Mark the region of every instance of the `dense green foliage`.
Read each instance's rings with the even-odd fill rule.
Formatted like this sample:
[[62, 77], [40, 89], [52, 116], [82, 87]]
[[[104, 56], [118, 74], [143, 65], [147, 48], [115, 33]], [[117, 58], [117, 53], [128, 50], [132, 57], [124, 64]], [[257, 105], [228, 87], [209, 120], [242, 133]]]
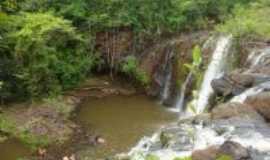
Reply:
[[221, 25], [218, 26], [218, 30], [222, 32], [231, 33], [235, 36], [240, 37], [266, 38], [270, 39], [270, 18], [269, 20], [268, 16], [270, 13], [270, 2], [266, 0], [263, 0], [258, 2], [252, 3], [252, 5], [248, 7], [246, 7], [240, 6], [235, 9], [233, 15], [226, 20], [225, 24]]
[[202, 69], [201, 71], [202, 57], [202, 52], [200, 47], [199, 46], [195, 46], [192, 52], [192, 63], [190, 64], [184, 64], [184, 66], [188, 68], [189, 72], [191, 72], [193, 75], [195, 79], [193, 80], [196, 82], [196, 86], [195, 86], [197, 90], [200, 86], [201, 82], [203, 78]]
[[[2, 90], [7, 90], [1, 93], [18, 93], [18, 90], [24, 93], [24, 95], [34, 97], [42, 95], [51, 95], [77, 84], [86, 74], [94, 63], [94, 59], [87, 52], [84, 41], [71, 25], [69, 21], [54, 16], [48, 13], [45, 14], [41, 13], [32, 14], [28, 13], [24, 13], [19, 16], [8, 16], [2, 13], [2, 19], [7, 19], [0, 22], [4, 24], [6, 30], [4, 34], [2, 34], [4, 37], [2, 41], [4, 47], [1, 53], [1, 64], [3, 65], [1, 68], [1, 75], [3, 82], [3, 86]], [[1, 94], [2, 99], [6, 96]]]
[[[226, 23], [218, 28], [225, 32], [231, 31], [236, 35], [253, 34], [266, 37], [270, 37], [269, 26], [269, 21], [266, 16], [269, 12], [269, 2], [266, 0], [256, 0], [258, 3], [250, 5], [251, 0], [236, 0], [232, 1], [224, 0], [144, 0], [38, 0], [1, 0], [0, 5], [0, 80], [1, 84], [0, 93], [1, 100], [18, 96], [22, 97], [34, 97], [54, 95], [77, 84], [84, 78], [95, 63], [95, 39], [96, 33], [103, 31], [109, 31], [115, 28], [119, 28], [124, 27], [143, 37], [153, 37], [157, 35], [209, 28], [220, 22], [226, 21]], [[144, 85], [148, 83], [149, 79], [144, 73], [137, 68], [137, 64], [133, 59], [127, 58], [120, 68], [120, 71], [128, 75]], [[229, 16], [231, 11], [234, 11], [234, 16]]]
[[139, 69], [138, 65], [138, 60], [133, 56], [128, 56], [125, 60], [121, 65], [120, 68], [121, 72], [122, 72], [131, 78], [134, 79], [141, 84], [141, 85], [146, 86], [149, 84], [149, 78], [146, 73]]
[[182, 29], [199, 28], [207, 26], [210, 23], [221, 21], [237, 4], [246, 4], [252, 0], [233, 0], [235, 1], [221, 0], [218, 1], [214, 0], [166, 0], [168, 1], [160, 0], [85, 0], [56, 0], [52, 1], [48, 0], [42, 0], [38, 1], [32, 0], [4, 0], [2, 3], [3, 10], [11, 12], [15, 12], [19, 10], [30, 12], [41, 11], [46, 11], [50, 10], [57, 15], [61, 15], [68, 19], [72, 20], [73, 24], [85, 30], [89, 29], [98, 30], [106, 28], [128, 26], [132, 26], [135, 30], [140, 31], [155, 32], [160, 33], [163, 31], [178, 31]]

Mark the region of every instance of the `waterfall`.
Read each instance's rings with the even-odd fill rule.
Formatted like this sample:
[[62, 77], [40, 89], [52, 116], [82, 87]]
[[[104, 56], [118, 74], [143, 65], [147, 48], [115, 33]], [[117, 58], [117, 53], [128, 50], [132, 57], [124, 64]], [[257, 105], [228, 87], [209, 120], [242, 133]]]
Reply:
[[184, 109], [185, 99], [187, 86], [189, 85], [192, 79], [192, 73], [190, 72], [187, 77], [184, 83], [182, 84], [181, 89], [180, 95], [177, 101], [176, 106], [177, 107], [175, 107], [178, 112], [182, 112]]
[[165, 60], [166, 64], [164, 66], [164, 70], [163, 68], [164, 73], [164, 77], [165, 77], [163, 81], [163, 87], [160, 95], [161, 99], [161, 103], [162, 103], [168, 99], [170, 95], [170, 91], [172, 76], [172, 67], [171, 60], [174, 53], [174, 52], [170, 50], [169, 53], [166, 54]]
[[223, 75], [227, 65], [227, 60], [230, 49], [232, 42], [232, 36], [220, 36], [218, 40], [210, 63], [207, 69], [198, 95], [198, 99], [196, 101], [195, 99], [196, 112], [198, 113], [202, 113], [205, 109], [209, 102], [209, 100], [211, 96], [214, 92], [211, 86], [211, 81], [214, 79], [219, 77]]
[[167, 99], [169, 98], [170, 94], [170, 89], [171, 83], [172, 73], [170, 68], [172, 67], [167, 67], [169, 68], [167, 72], [169, 73], [166, 74], [163, 90], [161, 96], [161, 102], [163, 102]]

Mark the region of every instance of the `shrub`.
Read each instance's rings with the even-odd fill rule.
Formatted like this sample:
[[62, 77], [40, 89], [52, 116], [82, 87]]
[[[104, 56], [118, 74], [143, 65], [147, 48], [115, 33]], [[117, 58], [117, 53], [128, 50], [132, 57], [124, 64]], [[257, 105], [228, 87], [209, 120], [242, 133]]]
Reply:
[[139, 68], [138, 64], [138, 60], [133, 56], [128, 56], [125, 60], [121, 65], [119, 70], [128, 76], [133, 79], [135, 79], [136, 82], [139, 82], [140, 85], [146, 86], [148, 85], [150, 80], [146, 73]]
[[201, 48], [199, 46], [195, 46], [192, 52], [192, 61], [194, 61], [190, 64], [184, 64], [184, 66], [188, 68], [191, 73], [192, 73], [195, 78], [196, 84], [196, 89], [198, 89], [200, 87], [203, 76], [202, 72], [200, 67], [202, 63], [202, 55]]

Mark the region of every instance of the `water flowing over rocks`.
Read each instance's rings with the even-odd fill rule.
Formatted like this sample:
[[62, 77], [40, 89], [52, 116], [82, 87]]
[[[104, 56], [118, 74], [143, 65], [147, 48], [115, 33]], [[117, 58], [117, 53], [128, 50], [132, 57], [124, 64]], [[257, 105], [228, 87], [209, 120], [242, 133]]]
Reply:
[[[132, 160], [143, 160], [146, 155], [156, 155], [162, 160], [172, 160], [178, 157], [182, 158], [191, 156], [195, 160], [215, 160], [223, 155], [231, 157], [234, 160], [270, 160], [270, 124], [268, 123], [270, 119], [270, 96], [269, 92], [270, 88], [270, 79], [269, 68], [270, 50], [268, 46], [264, 46], [264, 48], [256, 49], [251, 50], [245, 64], [239, 68], [234, 68], [234, 71], [231, 71], [227, 68], [220, 70], [215, 69], [215, 76], [209, 76], [209, 70], [205, 72], [205, 77], [209, 79], [201, 84], [208, 92], [200, 90], [199, 95], [205, 98], [198, 98], [196, 108], [202, 113], [205, 106], [209, 103], [210, 95], [213, 95], [224, 98], [223, 102], [216, 102], [217, 105], [208, 113], [199, 114], [194, 116], [179, 120], [179, 122], [163, 128], [152, 137], [149, 138], [145, 137], [127, 155]], [[229, 47], [229, 38], [224, 38], [216, 49], [221, 52], [225, 48]], [[215, 59], [213, 58], [208, 67], [208, 70]]]
[[[270, 156], [270, 130], [269, 126], [259, 114], [257, 114], [255, 110], [251, 109], [242, 113], [246, 109], [246, 105], [231, 105], [227, 106], [227, 110], [236, 110], [234, 114], [222, 115], [224, 111], [225, 106], [217, 107], [223, 109], [218, 109], [213, 112], [214, 116], [209, 119], [199, 119], [202, 121], [198, 121], [198, 118], [194, 117], [184, 120], [177, 125], [170, 126], [163, 129], [157, 134], [150, 139], [144, 138], [140, 143], [135, 150], [132, 150], [129, 155], [135, 160], [140, 160], [136, 154], [138, 153], [147, 155], [148, 154], [160, 156], [162, 160], [171, 160], [177, 157], [184, 157], [191, 156], [195, 159], [200, 157], [200, 160], [211, 160], [222, 154], [227, 154], [235, 159], [244, 160], [254, 159], [257, 160], [267, 160]], [[162, 145], [164, 136], [167, 135], [167, 140], [166, 145]], [[237, 107], [239, 109], [232, 109]]]
[[239, 95], [247, 89], [254, 87], [262, 83], [266, 82], [270, 80], [269, 66], [270, 54], [270, 50], [267, 46], [267, 48], [253, 51], [247, 60], [248, 68], [245, 68], [236, 70], [229, 74], [227, 74], [218, 79], [216, 79], [212, 82], [212, 86], [215, 91], [218, 95], [226, 96], [230, 96], [230, 97]]
[[169, 106], [174, 105], [178, 90], [176, 83], [178, 77], [181, 77], [181, 80], [185, 80], [186, 73], [179, 73], [178, 69], [178, 65], [182, 66], [186, 63], [190, 63], [191, 61], [192, 50], [195, 45], [204, 43], [206, 41], [208, 34], [207, 32], [197, 32], [193, 33], [185, 34], [177, 36], [172, 38], [163, 40], [159, 42], [154, 43], [152, 46], [148, 46], [146, 50], [140, 55], [138, 55], [140, 63], [140, 68], [148, 74], [151, 78], [151, 82], [150, 86], [148, 90], [148, 94], [152, 96], [159, 97], [163, 103]]
[[202, 83], [199, 88], [193, 87], [190, 85], [194, 85], [193, 81], [196, 73], [190, 72], [182, 84], [179, 96], [175, 107], [178, 112], [183, 112], [186, 116], [195, 113], [185, 106], [188, 104], [189, 99], [187, 98], [191, 97], [191, 89], [198, 89], [198, 95], [192, 100], [191, 105], [194, 106], [195, 112], [200, 113], [204, 112], [208, 105], [214, 93], [213, 89], [211, 87], [211, 83], [213, 79], [220, 77], [227, 72], [231, 70], [231, 66], [234, 61], [232, 59], [234, 56], [233, 52], [234, 54], [233, 40], [232, 36], [217, 35], [209, 37], [202, 46], [202, 57], [203, 61], [201, 65], [205, 65], [209, 64], [202, 79]]

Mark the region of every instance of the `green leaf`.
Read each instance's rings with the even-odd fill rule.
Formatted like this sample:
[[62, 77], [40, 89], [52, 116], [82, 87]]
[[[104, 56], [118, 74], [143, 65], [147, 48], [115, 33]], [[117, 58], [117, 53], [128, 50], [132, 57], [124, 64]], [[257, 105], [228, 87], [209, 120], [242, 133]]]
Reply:
[[199, 66], [201, 64], [202, 60], [202, 55], [200, 47], [198, 45], [196, 46], [195, 46], [192, 53], [193, 59], [193, 63], [195, 66]]

